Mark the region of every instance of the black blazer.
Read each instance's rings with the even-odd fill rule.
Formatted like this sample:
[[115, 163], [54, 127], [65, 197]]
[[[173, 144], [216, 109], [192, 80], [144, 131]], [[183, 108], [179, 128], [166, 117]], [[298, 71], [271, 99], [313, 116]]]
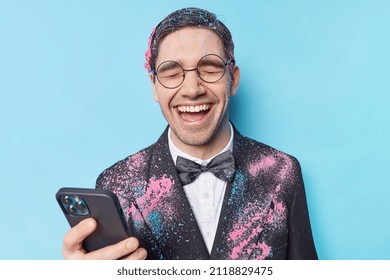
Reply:
[[146, 248], [150, 259], [318, 259], [312, 236], [300, 166], [296, 159], [270, 147], [243, 136], [235, 128], [233, 146], [236, 169], [234, 181], [227, 185], [216, 235], [211, 254], [209, 254], [177, 173], [168, 145], [167, 128], [156, 143], [118, 162], [103, 172], [97, 179], [96, 187], [110, 190], [117, 194], [126, 215], [130, 229], [139, 240], [142, 247]]

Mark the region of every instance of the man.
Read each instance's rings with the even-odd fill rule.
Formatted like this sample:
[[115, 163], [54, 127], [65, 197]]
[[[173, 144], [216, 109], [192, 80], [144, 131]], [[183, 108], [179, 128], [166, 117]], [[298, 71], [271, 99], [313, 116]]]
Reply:
[[90, 218], [70, 230], [64, 238], [63, 252], [64, 258], [99, 259], [118, 259], [124, 256], [128, 259], [317, 259], [311, 231], [300, 167], [296, 159], [263, 144], [242, 136], [229, 121], [228, 110], [229, 98], [236, 94], [240, 78], [240, 72], [234, 61], [234, 46], [229, 29], [210, 12], [193, 7], [173, 12], [157, 25], [150, 38], [145, 65], [148, 70], [155, 99], [159, 104], [169, 126], [155, 144], [115, 164], [103, 172], [97, 180], [97, 188], [104, 188], [116, 193], [124, 209], [128, 224], [134, 236], [119, 243], [87, 254], [82, 247], [82, 240], [96, 228], [96, 222]]

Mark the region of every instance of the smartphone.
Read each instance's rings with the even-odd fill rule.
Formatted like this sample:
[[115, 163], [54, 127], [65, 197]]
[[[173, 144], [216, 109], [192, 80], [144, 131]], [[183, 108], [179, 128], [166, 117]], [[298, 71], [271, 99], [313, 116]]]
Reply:
[[131, 236], [121, 206], [117, 197], [113, 192], [101, 189], [73, 188], [60, 188], [56, 194], [56, 198], [71, 228], [84, 219], [91, 217], [97, 221], [97, 228], [93, 233], [84, 240], [83, 247], [87, 252], [94, 251], [103, 247], [114, 244]]

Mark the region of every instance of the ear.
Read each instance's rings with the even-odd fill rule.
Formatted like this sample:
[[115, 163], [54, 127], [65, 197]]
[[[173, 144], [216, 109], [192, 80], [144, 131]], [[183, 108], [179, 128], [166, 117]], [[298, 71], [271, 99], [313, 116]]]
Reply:
[[154, 74], [150, 73], [149, 72], [149, 77], [152, 87], [154, 98], [155, 102], [159, 102], [158, 95], [157, 96], [156, 82], [156, 78]]
[[232, 96], [236, 95], [238, 88], [238, 87], [240, 80], [240, 70], [238, 66], [235, 66], [234, 70], [233, 71], [230, 90], [230, 95]]

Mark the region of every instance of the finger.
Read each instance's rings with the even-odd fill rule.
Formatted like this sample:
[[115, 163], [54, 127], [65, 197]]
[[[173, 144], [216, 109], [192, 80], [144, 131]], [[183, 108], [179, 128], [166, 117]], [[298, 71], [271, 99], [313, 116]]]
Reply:
[[122, 259], [124, 260], [142, 260], [146, 259], [147, 255], [147, 251], [143, 248], [138, 248], [138, 249], [129, 255], [125, 258]]
[[63, 256], [66, 258], [70, 257], [76, 253], [85, 252], [82, 246], [83, 240], [88, 236], [95, 230], [97, 225], [95, 220], [93, 218], [89, 218], [82, 221], [78, 224], [68, 231], [64, 237], [63, 244]]
[[118, 259], [122, 258], [122, 257], [134, 252], [138, 249], [139, 245], [139, 243], [138, 239], [134, 237], [130, 237], [130, 238], [124, 240], [120, 242], [89, 253], [85, 256], [89, 259], [94, 260], [100, 259], [103, 260], [111, 260]]

